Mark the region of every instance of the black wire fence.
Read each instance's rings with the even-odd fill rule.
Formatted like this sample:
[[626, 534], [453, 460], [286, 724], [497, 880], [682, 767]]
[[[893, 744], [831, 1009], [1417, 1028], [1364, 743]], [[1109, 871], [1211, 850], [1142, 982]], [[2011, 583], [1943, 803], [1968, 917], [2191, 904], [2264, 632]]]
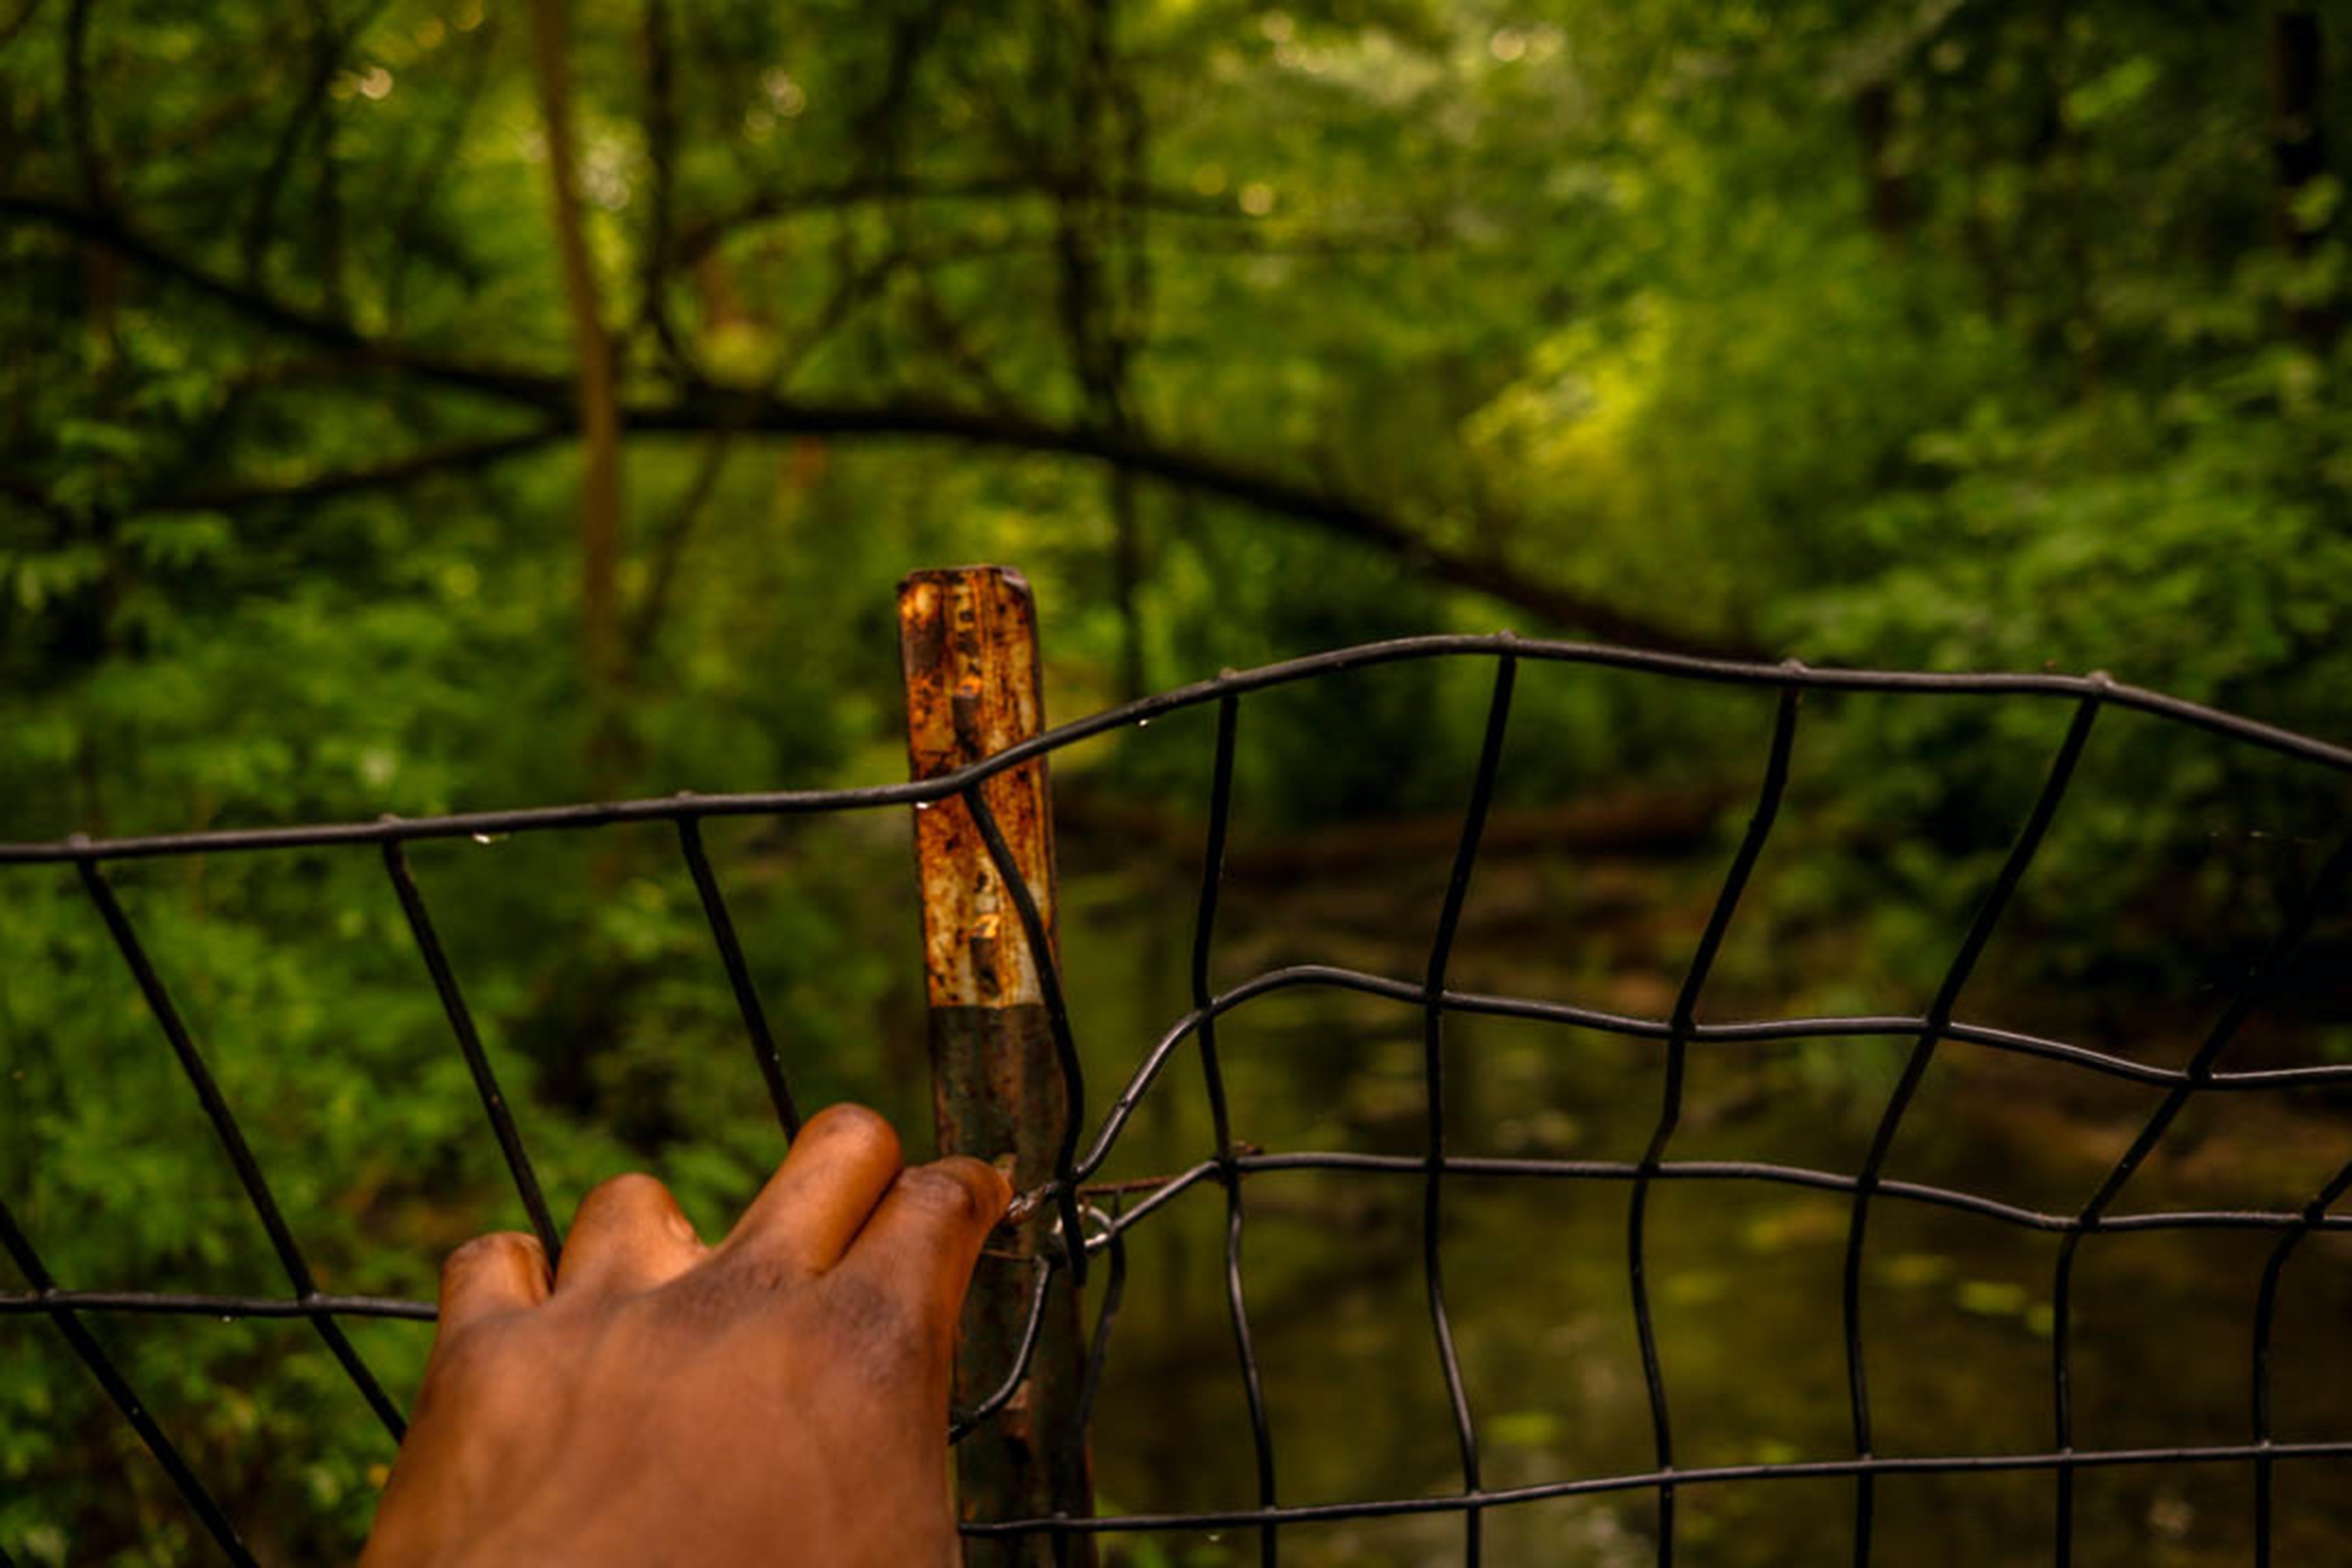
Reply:
[[[126, 859], [374, 846], [532, 1226], [553, 1259], [562, 1240], [403, 847], [423, 840], [661, 821], [674, 825], [768, 1095], [788, 1136], [799, 1124], [788, 1077], [699, 831], [713, 817], [808, 816], [963, 801], [1003, 879], [1037, 966], [1069, 1112], [1048, 1182], [1016, 1199], [1016, 1215], [1055, 1213], [1056, 1241], [1034, 1259], [1022, 1352], [994, 1392], [952, 1421], [959, 1440], [997, 1416], [1016, 1394], [1054, 1278], [1103, 1256], [1109, 1272], [1083, 1373], [1083, 1408], [1091, 1409], [1117, 1321], [1128, 1235], [1196, 1185], [1223, 1192], [1223, 1281], [1255, 1463], [1256, 1505], [1218, 1511], [969, 1521], [968, 1537], [1060, 1539], [1105, 1532], [1253, 1531], [1263, 1563], [1278, 1562], [1286, 1526], [1411, 1515], [1458, 1515], [1464, 1563], [1480, 1563], [1486, 1514], [1544, 1500], [1639, 1491], [1654, 1496], [1656, 1562], [1675, 1560], [1677, 1500], [1685, 1489], [1780, 1480], [1851, 1482], [1853, 1562], [1867, 1568], [1880, 1477], [1970, 1472], [2046, 1472], [2057, 1496], [2053, 1563], [2073, 1560], [2076, 1476], [2101, 1467], [2242, 1467], [2252, 1493], [2255, 1563], [2272, 1563], [2278, 1465], [2352, 1457], [2352, 1440], [2281, 1441], [2273, 1435], [2273, 1331], [2287, 1267], [2315, 1234], [2352, 1230], [2352, 1215], [2332, 1212], [2352, 1187], [2352, 1158], [2298, 1209], [2123, 1211], [2124, 1189], [2194, 1097], [2352, 1085], [2352, 1063], [2225, 1071], [2222, 1056], [2321, 917], [2339, 907], [2352, 864], [2352, 838], [2336, 847], [2183, 1067], [2163, 1068], [2062, 1040], [1968, 1021], [1958, 1012], [1969, 979], [2062, 806], [2103, 710], [2128, 709], [2340, 776], [2352, 774], [2352, 750], [2094, 675], [1946, 675], [1747, 664], [1507, 636], [1433, 636], [1348, 648], [1193, 684], [1060, 727], [962, 769], [917, 783], [835, 790], [713, 795], [312, 826], [0, 847], [0, 864], [73, 868], [226, 1150], [287, 1279], [286, 1293], [263, 1297], [73, 1289], [60, 1283], [0, 1195], [0, 1241], [32, 1289], [0, 1298], [0, 1313], [46, 1315], [149, 1450], [227, 1559], [254, 1561], [237, 1528], [84, 1321], [90, 1313], [170, 1313], [306, 1320], [388, 1432], [402, 1434], [404, 1415], [344, 1332], [345, 1318], [432, 1318], [428, 1301], [322, 1293], [245, 1136], [108, 879], [108, 866]], [[1496, 783], [1517, 672], [1528, 661], [1559, 661], [1778, 693], [1777, 712], [1753, 811], [1664, 1017], [1454, 988], [1448, 968]], [[2032, 804], [1922, 1014], [1702, 1021], [1699, 1009], [1713, 966], [1780, 808], [1807, 691], [1906, 694], [1935, 700], [2008, 700], [2069, 705], [2072, 717]], [[1492, 663], [1492, 697], [1446, 888], [1421, 974], [1408, 978], [1327, 964], [1279, 966], [1218, 992], [1211, 984], [1239, 731], [1254, 693], [1377, 664], [1465, 658]], [[1285, 1503], [1241, 1262], [1246, 1191], [1255, 1174], [1302, 1170], [1391, 1173], [1420, 1182], [1420, 1251], [1432, 1354], [1442, 1372], [1461, 1479], [1448, 1495]], [[1092, 737], [1194, 706], [1214, 708], [1215, 752], [1190, 966], [1191, 1007], [1152, 1044], [1097, 1117], [1089, 1109], [1075, 1032], [1045, 923], [979, 786], [989, 777]], [[1479, 1423], [1465, 1387], [1441, 1264], [1449, 1179], [1464, 1175], [1622, 1184], [1626, 1190], [1625, 1266], [1655, 1457], [1652, 1468], [1494, 1488], [1483, 1482]], [[1661, 1182], [1775, 1184], [1848, 1197], [1841, 1310], [1852, 1450], [1783, 1462], [1680, 1467], [1648, 1276], [1652, 1195]], [[1875, 1449], [1862, 1279], [1873, 1216], [1885, 1202], [1937, 1206], [2059, 1238], [2051, 1293], [2050, 1442], [2038, 1451], [1879, 1454]], [[2089, 1448], [2074, 1441], [2072, 1286], [2084, 1237], [2175, 1229], [2242, 1231], [2273, 1238], [2245, 1322], [2248, 1414], [2243, 1442], [2173, 1447]], [[1889, 1178], [1885, 1169], [1931, 1062], [1953, 1049], [2014, 1054], [2163, 1090], [2137, 1135], [2079, 1209], [2044, 1213], [1966, 1190]], [[1421, 1014], [1423, 1150], [1418, 1154], [1259, 1151], [1234, 1139], [1218, 1047], [1218, 1022], [1259, 998], [1298, 988], [1328, 988], [1406, 1003]], [[1646, 1146], [1634, 1161], [1464, 1156], [1447, 1150], [1444, 1037], [1456, 1014], [1540, 1021], [1650, 1042], [1664, 1055], [1664, 1092]], [[1692, 1046], [1822, 1037], [1907, 1039], [1910, 1047], [1857, 1171], [1672, 1157]], [[1188, 1046], [1197, 1057], [1215, 1142], [1197, 1163], [1100, 1210], [1088, 1193], [1147, 1091]]]

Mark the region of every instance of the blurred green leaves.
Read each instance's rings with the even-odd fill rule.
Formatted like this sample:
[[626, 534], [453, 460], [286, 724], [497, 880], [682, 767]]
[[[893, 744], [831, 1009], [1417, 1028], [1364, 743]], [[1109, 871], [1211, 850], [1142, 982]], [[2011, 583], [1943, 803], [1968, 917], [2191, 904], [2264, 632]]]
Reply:
[[[632, 410], [621, 581], [630, 658], [615, 690], [583, 673], [568, 354], [524, 42], [497, 7], [447, 1], [221, 5], [22, 8], [1, 59], [0, 836], [142, 832], [890, 777], [900, 766], [890, 588], [909, 568], [1003, 558], [1037, 582], [1056, 715], [1113, 701], [1130, 666], [1154, 686], [1364, 638], [1442, 628], [1580, 630], [1445, 584], [1449, 562], [1582, 594], [1642, 623], [1833, 663], [2109, 671], [2337, 739], [2352, 734], [2352, 419], [2342, 173], [2280, 173], [2299, 124], [2352, 146], [2341, 37], [2309, 104], [2279, 101], [2267, 18], [2215, 7], [1499, 3], [1123, 1], [1104, 7], [596, 3], [573, 16], [588, 236]], [[519, 1215], [380, 869], [367, 856], [291, 855], [127, 870], [124, 895], [331, 1289], [425, 1294], [440, 1248]], [[623, 836], [433, 847], [417, 868], [560, 1206], [617, 1164], [654, 1165], [709, 1224], [751, 1190], [779, 1144], [673, 845]], [[270, 1262], [121, 964], [69, 882], [23, 871], [0, 889], [0, 1184], [68, 1282], [275, 1289]], [[1895, 1006], [1930, 986], [2048, 752], [2048, 713], [1809, 704], [1787, 825], [1726, 962], [1726, 983], [1760, 991], [1801, 959], [1822, 1005]], [[2112, 771], [2072, 802], [2041, 870], [2078, 918], [2016, 959], [2016, 982], [2178, 974], [2214, 941], [2255, 942], [2341, 805], [2304, 778], [2102, 721]], [[922, 1119], [902, 824], [746, 825], [713, 848], [806, 1104], [853, 1092]], [[180, 1338], [107, 1325], [203, 1468], [282, 1526], [288, 1556], [348, 1553], [386, 1449], [322, 1361], [257, 1328]], [[1270, 699], [1243, 723], [1238, 795], [1262, 833], [1455, 808], [1487, 672], [1420, 666]], [[179, 1562], [199, 1548], [76, 1368], [15, 1352], [20, 1319], [0, 1321], [0, 1546], [28, 1561]], [[1622, 681], [1527, 679], [1503, 805], [1754, 783], [1753, 715], [1680, 710]], [[1065, 784], [1160, 810], [1198, 810], [1201, 755], [1139, 746], [1070, 759]], [[2033, 1323], [2012, 1287], [1937, 1278], [1965, 1310]], [[415, 1375], [423, 1337], [394, 1324], [366, 1340], [396, 1386]], [[1867, 1089], [1874, 1068], [1816, 1041], [1800, 1076]], [[1500, 1441], [1543, 1447], [1548, 1415], [1501, 1414]], [[942, 408], [984, 440], [909, 438]], [[1284, 479], [1279, 505], [1237, 500], [1234, 475]], [[1146, 475], [1122, 502], [1105, 459]]]

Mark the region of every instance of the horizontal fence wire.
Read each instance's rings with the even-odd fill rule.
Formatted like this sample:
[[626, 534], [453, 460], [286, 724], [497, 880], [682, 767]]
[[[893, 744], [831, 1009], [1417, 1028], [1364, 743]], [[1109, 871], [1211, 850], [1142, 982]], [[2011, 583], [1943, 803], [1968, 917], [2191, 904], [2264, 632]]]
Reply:
[[[2352, 1458], [2352, 1440], [2281, 1442], [2273, 1436], [2273, 1335], [2285, 1268], [2312, 1236], [2352, 1230], [2334, 1206], [2352, 1190], [2352, 1159], [2300, 1209], [2116, 1211], [2131, 1180], [2193, 1097], [2352, 1085], [2352, 1063], [2225, 1071], [2225, 1049], [2352, 877], [2352, 840], [2337, 848], [2184, 1068], [2162, 1068], [2068, 1041], [1990, 1026], [1958, 1016], [1967, 984], [2062, 806], [2102, 710], [2128, 710], [2352, 777], [2352, 749], [2094, 675], [1937, 674], [1739, 663], [1505, 635], [1416, 637], [1341, 649], [1187, 686], [1055, 729], [975, 763], [919, 782], [858, 788], [706, 795], [315, 826], [0, 846], [0, 865], [73, 867], [208, 1119], [289, 1282], [285, 1297], [71, 1289], [59, 1285], [0, 1194], [0, 1242], [30, 1289], [0, 1296], [0, 1316], [40, 1315], [53, 1324], [231, 1562], [252, 1562], [235, 1523], [156, 1421], [83, 1318], [100, 1312], [307, 1321], [360, 1395], [396, 1437], [403, 1416], [342, 1331], [341, 1319], [431, 1320], [429, 1301], [321, 1293], [229, 1106], [103, 872], [109, 863], [162, 858], [375, 845], [520, 1200], [551, 1261], [562, 1239], [404, 852], [415, 841], [672, 823], [763, 1086], [787, 1137], [801, 1122], [785, 1069], [700, 832], [715, 817], [803, 816], [963, 800], [1008, 890], [1037, 971], [1068, 1110], [1044, 1185], [1015, 1199], [1016, 1215], [1051, 1214], [1053, 1238], [1029, 1269], [1024, 1334], [997, 1385], [950, 1426], [958, 1441], [997, 1416], [1018, 1394], [1057, 1272], [1083, 1284], [1093, 1255], [1107, 1254], [1108, 1274], [1081, 1374], [1081, 1408], [1094, 1409], [1125, 1284], [1125, 1237], [1194, 1186], [1213, 1185], [1224, 1197], [1223, 1291], [1249, 1429], [1255, 1502], [1218, 1510], [965, 1521], [973, 1538], [1249, 1529], [1266, 1568], [1278, 1563], [1284, 1526], [1458, 1513], [1465, 1563], [1482, 1561], [1484, 1514], [1548, 1500], [1646, 1491], [1655, 1496], [1657, 1563], [1675, 1562], [1678, 1492], [1734, 1482], [1849, 1480], [1853, 1486], [1853, 1561], [1873, 1563], [1876, 1480], [1883, 1476], [2049, 1472], [2057, 1492], [2056, 1563], [2072, 1561], [2075, 1473], [2114, 1467], [2244, 1465], [2252, 1476], [2257, 1564], [2272, 1562], [2277, 1465]], [[1450, 960], [1499, 773], [1516, 675], [1528, 661], [1576, 664], [1772, 692], [1776, 715], [1757, 799], [1665, 1018], [1450, 987]], [[1750, 876], [1777, 822], [1796, 745], [1801, 698], [1815, 690], [2063, 702], [2073, 713], [2041, 787], [1924, 1014], [1700, 1021], [1697, 1005]], [[1271, 968], [1218, 992], [1210, 982], [1244, 700], [1254, 693], [1381, 664], [1442, 658], [1489, 659], [1495, 673], [1486, 725], [1424, 971], [1417, 980], [1319, 963]], [[1462, 1483], [1447, 1495], [1286, 1504], [1242, 1265], [1249, 1180], [1296, 1170], [1414, 1178], [1421, 1191], [1420, 1252], [1433, 1351], [1443, 1378]], [[1146, 1048], [1090, 1131], [1076, 1032], [1045, 921], [979, 787], [993, 774], [1142, 720], [1211, 704], [1217, 721], [1185, 1013]], [[1448, 1183], [1501, 1180], [1624, 1184], [1627, 1277], [1655, 1463], [1651, 1470], [1488, 1488], [1443, 1287], [1442, 1247]], [[1841, 1294], [1853, 1452], [1809, 1459], [1681, 1468], [1648, 1280], [1651, 1196], [1661, 1182], [1788, 1185], [1850, 1199]], [[1875, 1452], [1860, 1287], [1871, 1215], [1881, 1201], [1927, 1205], [2061, 1238], [2053, 1284], [2053, 1447], [2038, 1452], [1885, 1455]], [[2241, 1444], [2084, 1449], [2072, 1442], [2072, 1273], [2085, 1237], [2161, 1230], [2217, 1230], [2275, 1236], [2252, 1301], [2249, 1440]], [[2166, 1092], [2128, 1149], [2077, 1209], [2046, 1213], [1961, 1189], [1887, 1177], [1885, 1167], [1933, 1060], [1957, 1047], [2036, 1059]], [[1416, 1009], [1421, 1018], [1423, 1153], [1258, 1151], [1236, 1138], [1216, 1038], [1218, 1020], [1263, 997], [1312, 988], [1370, 996]], [[1527, 1018], [1661, 1046], [1663, 1098], [1637, 1161], [1462, 1156], [1446, 1148], [1445, 1026], [1457, 1015]], [[1692, 1051], [1821, 1037], [1911, 1042], [1858, 1171], [1670, 1157]], [[1191, 1168], [1106, 1193], [1091, 1186], [1146, 1095], [1187, 1046], [1197, 1049], [1213, 1147]]]

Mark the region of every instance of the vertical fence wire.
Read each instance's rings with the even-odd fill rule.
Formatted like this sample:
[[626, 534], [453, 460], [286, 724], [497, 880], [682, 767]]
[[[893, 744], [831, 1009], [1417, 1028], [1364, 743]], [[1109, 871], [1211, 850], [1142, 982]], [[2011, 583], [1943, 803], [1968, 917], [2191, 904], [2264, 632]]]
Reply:
[[1492, 798], [1507, 730], [1518, 661], [1507, 653], [1499, 658], [1475, 778], [1427, 965], [1423, 1008], [1426, 1161], [1422, 1222], [1423, 1261], [1428, 1311], [1459, 1451], [1465, 1496], [1473, 1500], [1465, 1511], [1465, 1565], [1475, 1568], [1482, 1557], [1482, 1511], [1475, 1500], [1481, 1489], [1477, 1437], [1445, 1300], [1442, 1262], [1442, 1192], [1446, 1156], [1444, 998], [1448, 967]]
[[758, 1068], [786, 1140], [797, 1137], [802, 1120], [786, 1081], [782, 1064], [723, 896], [703, 845], [698, 818], [685, 816], [677, 822], [681, 848], [734, 996]]
[[[2095, 690], [2081, 701], [2029, 816], [2000, 868], [1931, 1003], [1922, 1028], [1874, 1133], [1854, 1191], [1843, 1276], [1843, 1312], [1853, 1432], [1857, 1458], [1874, 1458], [1861, 1310], [1862, 1268], [1871, 1203], [1901, 1122], [1939, 1044], [1948, 1029], [1959, 994], [2039, 847], [2064, 796], [2100, 709], [2101, 695]], [[1856, 1477], [1853, 1546], [1854, 1568], [1867, 1568], [1872, 1559], [1875, 1474], [1866, 1469]]]
[[2330, 1209], [2352, 1189], [2352, 1162], [2347, 1162], [2305, 1207], [2266, 1258], [2257, 1294], [2252, 1350], [2252, 1429], [2255, 1449], [2255, 1568], [2270, 1568], [2273, 1561], [2274, 1455], [2272, 1407], [2272, 1351], [2277, 1300], [2284, 1268], [2305, 1241], [2323, 1226]]
[[467, 1067], [518, 1194], [552, 1272], [560, 1261], [562, 1240], [509, 1106], [398, 839], [383, 846], [383, 858], [411, 931]]
[[[1671, 1476], [1675, 1467], [1669, 1406], [1646, 1283], [1647, 1205], [1651, 1190], [1680, 1119], [1688, 1044], [1696, 1024], [1696, 1004], [1741, 897], [1775, 821], [1788, 776], [1798, 713], [1799, 690], [1784, 689], [1777, 709], [1765, 773], [1756, 805], [1680, 988], [1670, 1021], [1660, 1114], [1633, 1179], [1628, 1218], [1628, 1267], [1632, 1300], [1659, 1472]], [[1675, 1552], [1675, 1487], [1670, 1480], [1658, 1487], [1658, 1568], [1670, 1568]]]
[[[2083, 1238], [2098, 1228], [2109, 1206], [2156, 1147], [2191, 1097], [2209, 1084], [2216, 1063], [2252, 1011], [2300, 948], [2319, 916], [2341, 896], [2347, 868], [2352, 868], [2352, 840], [2331, 855], [2301, 903], [2236, 990], [2184, 1069], [2184, 1077], [2169, 1089], [2069, 1226], [2060, 1242], [2053, 1287], [2053, 1373], [2055, 1444], [2062, 1456], [2074, 1450], [2071, 1350], [2073, 1270]], [[2063, 1467], [2057, 1471], [2055, 1568], [2071, 1568], [2074, 1545], [2074, 1469]]]
[[[77, 1311], [51, 1300], [44, 1305], [47, 1317], [162, 1469], [222, 1553], [240, 1568], [252, 1568], [255, 1561], [232, 1521], [137, 1395]], [[58, 1287], [5, 1203], [0, 1199], [0, 1243], [37, 1297], [54, 1295]]]
[[1090, 1430], [1108, 1360], [1111, 1337], [1123, 1301], [1128, 1274], [1128, 1262], [1123, 1230], [1118, 1226], [1119, 1201], [1114, 1196], [1111, 1210], [1106, 1217], [1105, 1239], [1108, 1256], [1108, 1266], [1094, 1328], [1082, 1363], [1078, 1411], [1080, 1430]]
[[1011, 1362], [998, 1384], [967, 1411], [950, 1412], [949, 1425], [950, 1444], [959, 1442], [1005, 1408], [1019, 1394], [1042, 1329], [1046, 1299], [1056, 1271], [1054, 1257], [1041, 1253], [1033, 1262], [1024, 1330]]
[[1061, 1232], [1062, 1252], [1070, 1268], [1073, 1289], [1083, 1289], [1087, 1282], [1087, 1257], [1075, 1163], [1080, 1131], [1085, 1120], [1084, 1076], [1060, 977], [1058, 955], [1034, 894], [985, 799], [982, 785], [976, 782], [961, 795], [1000, 879], [1013, 902], [1036, 971], [1065, 1094], [1065, 1124], [1054, 1155], [1052, 1178]]
[[[168, 1043], [235, 1170], [237, 1179], [297, 1297], [308, 1304], [319, 1296], [315, 1278], [237, 1121], [107, 879], [95, 863], [84, 860], [77, 868], [81, 881], [133, 977], [149, 1011]], [[397, 1442], [405, 1433], [405, 1420], [335, 1319], [322, 1310], [310, 1313], [309, 1321], [374, 1415]]]
[[[1223, 1281], [1229, 1318], [1248, 1416], [1259, 1508], [1273, 1509], [1278, 1502], [1275, 1448], [1247, 1309], [1242, 1266], [1244, 1218], [1243, 1187], [1225, 1086], [1216, 1042], [1211, 970], [1233, 797], [1233, 782], [1240, 700], [1229, 694], [1219, 701], [1205, 846], [1189, 976], [1192, 1003], [1199, 1022], [1197, 1031], [1204, 1091], [1210, 1112], [1218, 1180], [1224, 1194]], [[1269, 1523], [1258, 1531], [1261, 1568], [1277, 1568], [1278, 1531]]]

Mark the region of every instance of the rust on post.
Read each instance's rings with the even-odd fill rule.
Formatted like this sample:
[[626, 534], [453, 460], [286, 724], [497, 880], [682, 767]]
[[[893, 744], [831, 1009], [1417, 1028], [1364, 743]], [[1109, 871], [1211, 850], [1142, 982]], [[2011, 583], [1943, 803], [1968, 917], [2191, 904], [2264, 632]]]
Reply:
[[[1034, 598], [1019, 574], [1000, 567], [916, 573], [900, 585], [898, 605], [907, 694], [910, 776], [929, 779], [992, 754], [1043, 730]], [[1008, 1006], [1042, 1002], [1035, 963], [1020, 933], [1019, 921], [963, 803], [948, 800], [917, 814], [918, 858], [922, 885], [927, 986], [930, 1007]], [[983, 784], [985, 799], [1050, 931], [1055, 921], [1053, 846], [1045, 765], [1041, 760], [999, 774]]]
[[[963, 802], [950, 797], [919, 809], [915, 818], [938, 1148], [1010, 1164], [1016, 1191], [1030, 1191], [1049, 1178], [1067, 1110], [1034, 955], [1012, 900]], [[911, 777], [930, 779], [996, 753], [1043, 731], [1035, 604], [1025, 581], [1013, 570], [987, 566], [916, 573], [900, 584], [898, 605]], [[1091, 1482], [1080, 1401], [1081, 1345], [1076, 1299], [1065, 1272], [1056, 1272], [1027, 1377], [1005, 1408], [957, 1447], [959, 1510], [966, 1520], [1091, 1514]], [[1026, 1320], [1030, 1275], [1045, 1215], [984, 1256], [966, 1310], [956, 1370], [956, 1403], [967, 1408], [992, 1390], [1013, 1363]], [[1055, 857], [1046, 769], [1042, 758], [993, 775], [981, 790], [1050, 934], [1055, 929]], [[992, 1568], [1095, 1563], [1090, 1537], [1065, 1541], [968, 1541], [965, 1562]]]

